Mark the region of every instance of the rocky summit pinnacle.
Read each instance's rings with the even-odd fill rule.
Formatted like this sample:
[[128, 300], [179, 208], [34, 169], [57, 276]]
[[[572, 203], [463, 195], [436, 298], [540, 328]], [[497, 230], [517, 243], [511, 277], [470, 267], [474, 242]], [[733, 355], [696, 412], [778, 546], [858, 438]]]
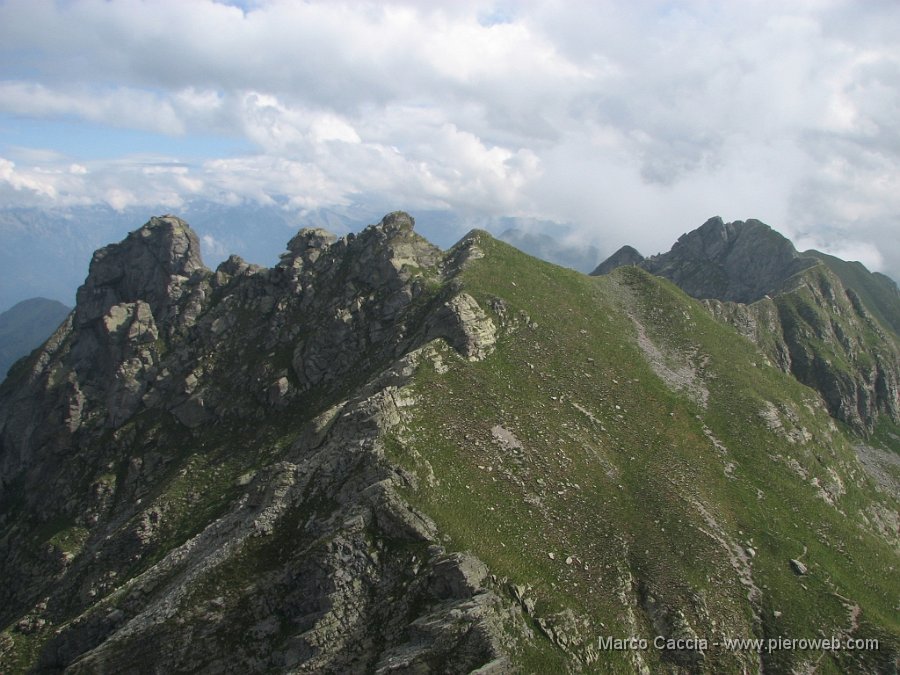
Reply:
[[384, 216], [381, 222], [381, 226], [385, 231], [406, 232], [411, 232], [415, 224], [414, 218], [407, 213], [402, 211], [396, 211]]
[[337, 236], [321, 228], [304, 228], [299, 231], [297, 235], [290, 240], [287, 245], [288, 251], [293, 254], [304, 254], [311, 250], [320, 251], [335, 242]]
[[206, 271], [200, 255], [200, 247], [196, 233], [181, 219], [170, 215], [153, 218], [142, 227], [129, 235], [123, 242], [102, 248], [94, 254], [87, 279], [77, 294], [76, 323], [83, 325], [98, 320], [115, 304], [145, 301], [158, 321], [167, 319], [170, 313], [170, 306], [180, 295], [180, 289], [195, 272]]

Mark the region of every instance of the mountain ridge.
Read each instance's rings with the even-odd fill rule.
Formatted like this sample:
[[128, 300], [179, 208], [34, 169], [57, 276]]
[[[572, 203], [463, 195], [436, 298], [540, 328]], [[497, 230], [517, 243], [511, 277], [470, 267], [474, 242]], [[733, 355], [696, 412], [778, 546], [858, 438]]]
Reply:
[[[0, 238], [5, 244], [0, 250], [0, 267], [6, 271], [8, 282], [0, 285], [0, 307], [6, 307], [29, 297], [43, 296], [60, 300], [71, 306], [94, 251], [110, 242], [120, 240], [150, 213], [167, 213], [174, 208], [172, 204], [133, 206], [118, 210], [102, 205], [49, 208], [0, 207]], [[357, 195], [357, 200], [346, 205], [305, 209], [292, 205], [287, 196], [265, 204], [249, 200], [232, 203], [221, 203], [199, 198], [187, 200], [177, 207], [177, 213], [191, 224], [202, 243], [206, 261], [216, 264], [233, 253], [252, 263], [267, 266], [275, 262], [285, 241], [302, 228], [325, 228], [340, 235], [358, 231], [381, 218], [390, 208], [372, 195]], [[600, 256], [591, 247], [581, 250], [555, 244], [574, 233], [570, 225], [521, 217], [479, 216], [440, 209], [417, 210], [421, 218], [418, 232], [439, 246], [447, 249], [473, 228], [481, 228], [494, 232], [518, 231], [528, 237], [527, 233], [550, 234], [555, 240], [549, 250], [559, 253], [553, 261], [589, 270]]]
[[[679, 237], [669, 252], [646, 258], [640, 257], [624, 264], [637, 264], [652, 273], [672, 280], [690, 295], [699, 299], [711, 298], [748, 304], [776, 291], [794, 275], [813, 264], [798, 253], [790, 241], [764, 223], [754, 219], [725, 223], [719, 215], [709, 219], [700, 227]], [[618, 262], [607, 259], [591, 274], [596, 275], [611, 271]]]
[[[816, 393], [764, 361], [764, 352], [670, 282], [630, 267], [597, 279], [536, 260], [478, 230], [443, 252], [415, 233], [410, 215], [396, 211], [358, 234], [337, 238], [318, 228], [299, 231], [276, 266], [261, 269], [232, 256], [212, 271], [203, 266], [188, 225], [174, 216], [161, 216], [95, 256], [74, 313], [42, 348], [18, 365], [0, 388], [0, 574], [0, 657], [14, 669], [122, 670], [138, 662], [157, 669], [323, 672], [715, 672], [757, 669], [780, 673], [819, 664], [832, 670], [876, 672], [897, 663], [900, 633], [892, 603], [898, 584], [882, 571], [898, 561], [896, 476], [874, 448], [869, 464], [860, 463], [852, 436], [832, 422]], [[877, 649], [815, 653], [722, 649], [711, 645], [718, 638], [814, 637], [820, 633], [879, 641]], [[603, 636], [664, 641], [661, 649], [609, 651], [597, 639]]]
[[834, 256], [810, 249], [802, 254], [818, 258], [834, 273], [840, 278], [845, 287], [849, 288], [859, 295], [870, 312], [884, 325], [900, 336], [900, 290], [894, 280], [884, 274], [869, 271], [862, 263], [844, 261]]
[[799, 254], [790, 241], [761, 222], [753, 220], [725, 223], [716, 216], [699, 228], [681, 236], [669, 252], [648, 258], [624, 249], [602, 263], [592, 274], [605, 274], [623, 265], [634, 265], [672, 281], [690, 295], [706, 302], [715, 316], [732, 324], [743, 334], [761, 346], [771, 361], [821, 393], [833, 416], [865, 435], [873, 433], [881, 414], [900, 422], [900, 343], [895, 329], [900, 321], [900, 293], [888, 278], [876, 277], [858, 263], [854, 264], [816, 252]]

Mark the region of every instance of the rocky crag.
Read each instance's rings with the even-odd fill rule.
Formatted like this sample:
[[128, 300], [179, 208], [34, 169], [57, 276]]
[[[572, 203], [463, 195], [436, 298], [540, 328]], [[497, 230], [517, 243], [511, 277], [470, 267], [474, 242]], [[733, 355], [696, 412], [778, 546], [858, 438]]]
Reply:
[[[700, 673], [810, 670], [885, 672], [898, 663], [897, 577], [883, 572], [898, 565], [900, 493], [890, 442], [857, 456], [854, 438], [834, 425], [816, 396], [765, 361], [763, 353], [675, 287], [632, 266], [597, 279], [537, 261], [477, 230], [444, 253], [415, 234], [412, 217], [397, 211], [359, 233], [339, 239], [318, 228], [299, 231], [276, 266], [264, 269], [232, 256], [214, 271], [204, 267], [194, 231], [173, 215], [158, 218], [95, 254], [74, 311], [42, 348], [17, 364], [0, 388], [0, 660], [3, 672], [277, 672], [378, 673], [631, 672]], [[866, 649], [793, 651], [756, 646], [722, 647], [721, 638], [758, 640], [823, 636], [868, 640]], [[647, 641], [648, 648], [611, 648], [609, 639]]]
[[[260, 269], [232, 256], [214, 272], [203, 267], [196, 235], [176, 217], [155, 218], [122, 242], [97, 251], [73, 314], [35, 358], [21, 365], [2, 395], [0, 485], [4, 533], [1, 625], [14, 621], [20, 634], [43, 637], [33, 664], [39, 669], [70, 668], [73, 672], [124, 671], [138, 660], [169, 669], [385, 671], [453, 661], [461, 672], [504, 661], [498, 626], [510, 618], [486, 583], [485, 566], [470, 556], [445, 554], [431, 521], [397, 499], [394, 485], [408, 479], [385, 462], [379, 438], [399, 420], [399, 408], [410, 403], [397, 393], [429, 342], [441, 337], [467, 358], [479, 358], [492, 347], [493, 325], [473, 300], [446, 283], [471, 250], [463, 245], [449, 258], [413, 233], [409, 216], [393, 213], [378, 226], [338, 241], [324, 230], [301, 230], [276, 268]], [[28, 540], [37, 522], [55, 531], [41, 549]], [[230, 440], [249, 428], [258, 446], [244, 448]], [[235, 588], [228, 581], [245, 573], [253, 583]], [[166, 480], [184, 485], [161, 496], [160, 487]]]
[[885, 277], [869, 273], [866, 269], [814, 251], [799, 254], [789, 240], [757, 220], [726, 223], [716, 216], [697, 229], [680, 237], [669, 252], [646, 258], [630, 247], [624, 247], [598, 266], [592, 274], [601, 275], [625, 265], [636, 265], [651, 273], [669, 279], [694, 298], [703, 299], [716, 317], [734, 325], [740, 332], [763, 348], [769, 361], [819, 392], [833, 416], [863, 435], [872, 434], [881, 415], [900, 423], [900, 350], [896, 326], [900, 312], [900, 297], [895, 284]]

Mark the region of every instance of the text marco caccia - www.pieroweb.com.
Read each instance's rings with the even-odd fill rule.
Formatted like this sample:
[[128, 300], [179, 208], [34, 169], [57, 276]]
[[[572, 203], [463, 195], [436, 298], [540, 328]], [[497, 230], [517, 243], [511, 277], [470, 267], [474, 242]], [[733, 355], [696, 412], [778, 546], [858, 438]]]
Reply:
[[609, 636], [600, 636], [597, 640], [598, 649], [602, 651], [642, 651], [650, 649], [669, 651], [706, 651], [710, 649], [722, 649], [732, 651], [771, 652], [780, 651], [850, 651], [879, 650], [878, 639], [863, 639], [840, 637], [810, 638], [789, 638], [785, 637], [761, 638], [730, 638], [725, 636], [715, 640], [704, 638], [672, 638], [659, 635], [652, 639], [634, 637], [624, 638], [617, 638]]

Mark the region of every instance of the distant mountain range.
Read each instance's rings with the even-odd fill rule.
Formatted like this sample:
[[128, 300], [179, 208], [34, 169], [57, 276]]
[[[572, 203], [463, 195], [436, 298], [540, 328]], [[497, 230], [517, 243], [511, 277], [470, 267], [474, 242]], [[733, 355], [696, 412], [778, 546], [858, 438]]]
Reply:
[[56, 301], [43, 298], [32, 298], [18, 303], [8, 310], [0, 314], [0, 382], [5, 378], [7, 372], [16, 360], [27, 355], [33, 350], [41, 346], [54, 330], [56, 330], [72, 309]]

